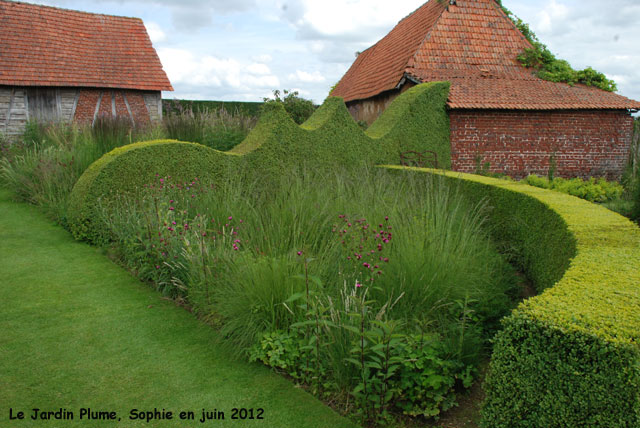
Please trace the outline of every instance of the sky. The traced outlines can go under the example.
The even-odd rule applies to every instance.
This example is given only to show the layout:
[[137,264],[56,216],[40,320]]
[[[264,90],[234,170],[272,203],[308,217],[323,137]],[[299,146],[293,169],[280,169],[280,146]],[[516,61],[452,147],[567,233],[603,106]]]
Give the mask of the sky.
[[[302,96],[320,104],[354,61],[356,53],[364,50],[382,38],[403,18],[422,5],[425,0],[95,0],[27,0],[30,2],[90,12],[142,18],[175,91],[163,93],[163,98],[239,101],[261,101],[276,89],[297,90]],[[558,58],[567,59],[576,70],[591,66],[617,82],[619,94],[640,101],[640,50],[635,34],[640,18],[640,0],[617,0],[611,3],[600,0],[503,0],[503,4],[527,23]]]

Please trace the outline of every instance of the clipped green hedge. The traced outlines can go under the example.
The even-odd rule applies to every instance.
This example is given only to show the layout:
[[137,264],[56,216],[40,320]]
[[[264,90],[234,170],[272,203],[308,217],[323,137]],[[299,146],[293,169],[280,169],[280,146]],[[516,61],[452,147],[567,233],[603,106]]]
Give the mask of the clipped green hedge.
[[436,82],[416,86],[398,97],[372,126],[365,132],[355,123],[341,98],[329,97],[301,127],[296,125],[279,103],[267,104],[258,124],[244,141],[229,152],[244,155],[249,169],[258,169],[264,173],[270,171],[277,175],[284,169],[303,164],[316,168],[352,167],[364,164],[400,163],[400,153],[404,151],[424,151],[429,150],[437,152],[442,166],[450,168],[449,121],[446,106],[450,83]]
[[133,144],[112,151],[92,165],[79,180],[72,193],[69,214],[71,231],[77,239],[95,241],[101,234],[95,211],[98,199],[106,199],[111,192],[132,191],[136,188],[152,182],[156,174],[173,176],[180,180],[190,180],[196,177],[206,181],[222,179],[227,168],[235,168],[245,174],[255,174],[262,180],[279,177],[284,171],[304,165],[316,169],[350,168],[364,164],[373,166],[382,163],[400,163],[400,151],[437,151],[440,158],[450,163],[449,123],[446,106],[450,83],[435,82],[416,86],[395,100],[374,126],[366,133],[354,122],[341,98],[328,98],[305,123],[299,126],[289,117],[281,103],[267,103],[258,124],[242,143],[227,152],[221,152],[196,144],[165,140]]
[[224,178],[235,165],[237,161],[237,157],[197,144],[180,142],[172,140],[160,140],[132,144],[115,149],[102,157],[88,168],[75,185],[71,194],[68,212],[70,230],[76,239],[94,242],[102,237],[102,228],[99,224],[97,209],[99,200],[107,200],[110,195],[133,192],[145,185],[157,182],[158,177],[172,176],[173,182],[190,182],[196,178],[202,181],[212,184]]
[[604,208],[570,196],[513,182],[465,174],[421,169],[417,171],[445,175],[445,179],[458,183],[462,191],[476,199],[486,198],[493,208],[492,219],[496,237],[509,246],[527,274],[544,293],[525,301],[503,322],[505,328],[496,337],[489,374],[485,386],[487,397],[483,412],[483,426],[489,428],[543,427],[548,428],[584,427],[635,428],[640,427],[640,229],[627,219]]

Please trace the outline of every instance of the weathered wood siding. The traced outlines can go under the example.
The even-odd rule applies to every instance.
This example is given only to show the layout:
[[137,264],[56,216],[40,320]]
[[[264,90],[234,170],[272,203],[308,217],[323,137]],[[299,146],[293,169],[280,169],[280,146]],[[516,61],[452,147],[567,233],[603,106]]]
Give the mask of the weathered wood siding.
[[98,116],[125,117],[129,119],[136,125],[144,125],[153,122],[158,122],[162,120],[162,100],[160,91],[145,91],[91,88],[70,88],[16,87],[0,86],[0,132],[11,139],[22,134],[28,121],[33,120],[45,122],[56,122],[60,121],[69,123],[73,121],[84,124],[92,124]]
[[162,120],[162,98],[160,92],[146,92],[144,95],[144,100],[148,110],[149,110],[150,120],[153,122],[158,122]]
[[61,88],[59,92],[61,119],[66,122],[71,122],[75,114],[75,110],[77,105],[79,94],[79,89],[73,89]]
[[26,91],[22,88],[2,87],[0,90],[0,131],[7,137],[12,138],[23,133],[29,117]]
[[356,122],[363,121],[370,125],[375,121],[397,96],[416,85],[411,82],[407,82],[398,90],[387,91],[368,99],[352,101],[346,103],[350,113]]

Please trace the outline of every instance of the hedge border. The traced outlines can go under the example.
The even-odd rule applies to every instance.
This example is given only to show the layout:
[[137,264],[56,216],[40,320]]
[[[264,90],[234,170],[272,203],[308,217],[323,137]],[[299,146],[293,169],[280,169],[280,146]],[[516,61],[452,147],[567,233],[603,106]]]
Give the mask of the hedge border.
[[238,157],[197,144],[170,140],[156,140],[137,143],[117,148],[106,154],[89,166],[76,183],[70,196],[68,211],[69,226],[74,238],[94,242],[103,238],[99,221],[100,215],[97,211],[100,199],[107,200],[109,195],[135,191],[141,180],[145,184],[150,184],[156,180],[156,174],[161,177],[173,176],[175,182],[184,182],[198,179],[213,184],[223,178],[228,169],[236,166]]
[[450,157],[449,124],[446,103],[450,87],[449,82],[434,82],[415,86],[395,99],[379,121],[366,133],[355,123],[341,98],[329,97],[304,124],[298,126],[289,116],[281,103],[267,103],[257,125],[242,143],[227,152],[221,152],[193,143],[186,143],[173,140],[162,140],[138,143],[116,149],[92,164],[80,178],[72,191],[68,214],[71,231],[77,239],[95,242],[103,235],[95,208],[99,199],[106,200],[110,192],[129,192],[146,183],[150,183],[155,175],[171,175],[182,180],[191,180],[196,175],[214,182],[223,177],[222,171],[228,168],[236,168],[244,174],[254,175],[263,181],[278,177],[285,171],[306,166],[316,169],[352,168],[357,166],[399,162],[401,151],[436,151],[448,168]]
[[[494,209],[492,219],[495,237],[514,246],[517,260],[542,293],[521,303],[503,322],[504,328],[496,338],[489,372],[485,386],[487,397],[483,411],[483,426],[488,427],[640,427],[640,229],[629,220],[602,207],[574,197],[510,181],[453,172],[388,166],[390,168],[424,172],[440,176],[460,186],[461,190],[476,199],[486,199]],[[538,215],[531,219],[536,227],[524,224],[518,214],[524,210]],[[528,241],[516,231],[521,228],[533,235]],[[560,245],[563,249],[550,248],[546,255],[539,248]],[[574,239],[561,240],[567,234]],[[534,263],[540,256],[544,263]],[[564,255],[564,261],[553,260]],[[534,243],[530,248],[521,244]]]

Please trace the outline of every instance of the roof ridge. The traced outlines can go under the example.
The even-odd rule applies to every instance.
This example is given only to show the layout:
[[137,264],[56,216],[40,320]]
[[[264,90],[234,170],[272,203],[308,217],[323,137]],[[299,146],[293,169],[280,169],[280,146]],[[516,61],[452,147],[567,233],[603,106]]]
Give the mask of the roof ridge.
[[62,11],[74,13],[78,14],[82,14],[96,16],[102,16],[111,18],[115,18],[133,20],[143,22],[142,18],[136,17],[131,17],[118,15],[114,15],[102,13],[89,12],[72,9],[55,6],[47,5],[43,4],[31,3],[23,1],[13,0],[0,0],[0,4],[4,3],[15,4],[38,8],[44,8]]
[[531,43],[513,21],[506,13],[503,7],[494,0],[494,1],[491,2],[493,5],[498,11],[501,14],[505,17],[513,28],[514,28],[524,41],[533,48],[532,44]]
[[[449,7],[448,5],[442,9],[432,25],[428,30],[425,36],[418,46],[416,50],[413,55],[409,57],[407,64],[405,66],[405,70],[409,68],[413,69],[416,62],[416,58],[422,47],[426,41],[430,40],[432,33],[445,11],[449,12]],[[430,0],[435,2],[442,3],[446,0]],[[416,13],[420,8],[410,14]],[[425,3],[428,4],[429,2]]]

